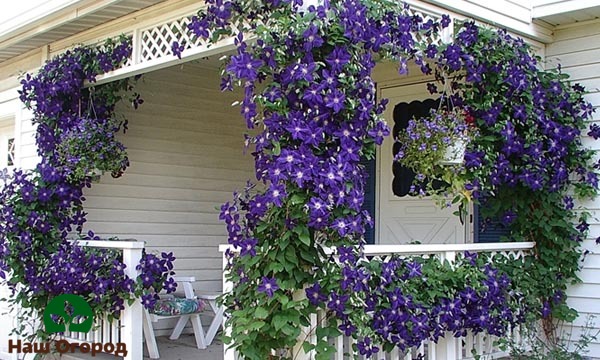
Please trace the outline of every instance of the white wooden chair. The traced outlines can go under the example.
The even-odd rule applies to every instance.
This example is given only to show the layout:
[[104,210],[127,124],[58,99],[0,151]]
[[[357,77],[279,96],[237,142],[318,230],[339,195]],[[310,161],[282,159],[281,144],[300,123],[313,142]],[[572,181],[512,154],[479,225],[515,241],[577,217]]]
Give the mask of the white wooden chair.
[[[201,299],[195,296],[192,283],[196,281],[194,277],[173,277],[178,284],[178,288],[183,287],[185,298],[177,298],[171,295],[158,301],[188,300],[191,301],[202,301],[206,304],[194,312],[171,315],[160,315],[154,314],[145,309],[144,314],[143,326],[145,341],[146,341],[150,358],[155,359],[159,359],[159,353],[152,323],[162,319],[179,318],[179,319],[169,339],[174,340],[178,339],[188,321],[191,321],[194,332],[196,343],[198,349],[206,349],[207,345],[207,340],[201,322],[200,315],[209,305],[212,306],[207,300]],[[212,341],[212,337],[209,339]]]
[[214,313],[214,317],[209,328],[206,333],[206,338],[205,336],[207,346],[211,345],[214,338],[216,334],[219,329],[223,324],[223,318],[224,310],[223,306],[219,306],[217,303],[217,300],[220,295],[219,293],[213,293],[204,292],[196,294],[198,298],[205,300],[209,304],[211,309]]

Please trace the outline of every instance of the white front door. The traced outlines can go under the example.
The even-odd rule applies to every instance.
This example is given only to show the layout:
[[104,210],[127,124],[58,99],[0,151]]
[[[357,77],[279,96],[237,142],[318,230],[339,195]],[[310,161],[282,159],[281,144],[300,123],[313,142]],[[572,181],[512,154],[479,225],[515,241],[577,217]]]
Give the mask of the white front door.
[[[398,191],[399,175],[397,166],[396,177],[393,170],[393,137],[389,136],[384,142],[378,154],[377,162],[378,172],[378,209],[376,219],[376,242],[382,244],[406,244],[411,242],[448,244],[465,242],[465,228],[458,217],[452,214],[457,208],[440,209],[431,199],[414,197]],[[386,120],[390,128],[394,129],[394,110],[399,103],[399,110],[421,106],[421,102],[433,97],[427,92],[425,82],[382,89],[380,95],[389,100],[385,114]],[[393,186],[395,180],[396,186]]]

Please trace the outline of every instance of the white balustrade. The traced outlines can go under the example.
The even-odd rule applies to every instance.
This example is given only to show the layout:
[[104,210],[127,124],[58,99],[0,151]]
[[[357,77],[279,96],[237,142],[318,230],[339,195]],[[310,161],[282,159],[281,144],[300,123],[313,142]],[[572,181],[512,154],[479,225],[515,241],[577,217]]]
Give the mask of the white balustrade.
[[[493,345],[497,338],[484,333],[474,334],[469,333],[466,337],[456,338],[450,332],[443,338],[439,339],[437,343],[426,341],[420,347],[411,349],[403,354],[396,348],[389,353],[380,352],[372,358],[379,360],[415,360],[419,359],[434,360],[470,360],[475,359],[474,353],[484,359],[498,358],[509,355]],[[411,256],[436,257],[442,260],[454,261],[457,255],[467,251],[471,253],[486,253],[492,255],[500,254],[515,259],[522,258],[535,247],[535,242],[509,242],[505,243],[440,244],[390,245],[364,245],[364,255],[371,259],[387,260],[394,256],[407,257]],[[337,350],[332,360],[340,360],[347,359],[347,354],[351,354],[360,360],[365,358],[356,354],[352,346],[356,342],[352,338],[341,336],[329,341]],[[219,249],[223,254],[223,288],[225,293],[231,291],[233,284],[227,281],[225,275],[225,268],[228,263],[224,253],[228,250],[236,251],[231,245],[221,245]],[[326,314],[322,311],[311,319],[311,328],[316,328],[320,321],[324,321]],[[225,348],[224,360],[233,360],[237,359],[235,351]],[[519,329],[517,328],[509,335],[517,342],[521,341]],[[299,354],[293,358],[299,360],[307,360],[311,358],[310,354]],[[230,335],[231,329],[224,327],[226,333]],[[333,250],[329,249],[325,252],[331,254]]]

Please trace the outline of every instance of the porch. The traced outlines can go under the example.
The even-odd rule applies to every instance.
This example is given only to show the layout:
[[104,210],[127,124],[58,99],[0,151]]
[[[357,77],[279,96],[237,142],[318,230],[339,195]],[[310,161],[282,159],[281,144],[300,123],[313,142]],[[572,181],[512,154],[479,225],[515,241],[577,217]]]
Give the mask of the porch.
[[[149,252],[173,252],[177,259],[175,263],[177,276],[195,276],[195,292],[221,292],[223,287],[222,253],[217,249],[227,239],[224,225],[218,219],[217,206],[229,200],[232,192],[243,188],[247,179],[255,179],[252,157],[245,152],[242,134],[246,131],[237,107],[229,106],[242,97],[239,93],[219,93],[218,59],[214,56],[146,73],[136,88],[144,97],[145,102],[137,111],[124,106],[121,111],[129,120],[129,130],[122,140],[129,150],[131,166],[122,178],[113,179],[105,174],[93,188],[86,191],[88,218],[85,231],[92,230],[102,238],[132,238],[144,243]],[[452,214],[453,209],[440,210],[433,202],[398,194],[390,185],[397,180],[392,170],[392,143],[388,140],[384,145],[375,165],[373,191],[369,199],[377,224],[371,239],[376,245],[367,246],[367,254],[382,258],[393,254],[403,256],[417,255],[434,256],[451,261],[462,251],[498,253],[520,257],[532,248],[533,243],[473,244],[473,221],[464,223]],[[439,344],[426,344],[406,355],[401,355],[398,351],[381,355],[380,359],[413,360],[422,352],[429,359],[470,359],[472,349],[481,354],[504,355],[497,352],[490,339],[478,336],[462,339],[455,339]],[[166,337],[175,325],[174,319],[154,323],[161,359],[217,358],[231,360],[235,355],[224,352],[221,342],[215,342],[206,350],[196,350],[190,328],[180,341],[171,341]],[[408,78],[395,85],[380,89],[382,96],[390,98],[394,105],[424,99],[426,89],[423,81]],[[148,356],[141,329],[132,323],[131,328],[135,333],[127,349],[132,349],[126,359],[141,359],[142,350]],[[339,350],[337,360],[352,350],[352,343],[348,338],[330,339]],[[396,68],[382,64],[377,69],[377,77],[382,80],[396,77]],[[202,318],[206,330],[212,319],[209,313]],[[394,122],[394,106],[389,106],[388,121]],[[399,245],[417,241],[424,243],[417,245]],[[131,319],[141,319],[140,309]],[[120,337],[128,326],[122,324]]]
[[[381,352],[374,358],[378,360],[414,360],[418,359],[437,360],[465,360],[474,359],[478,356],[493,359],[506,358],[508,353],[498,348],[495,337],[484,334],[471,334],[458,338],[453,337],[451,333],[447,333],[445,337],[436,342],[427,342],[405,353],[395,349],[388,353]],[[531,252],[536,243],[497,243],[489,244],[368,245],[365,248],[365,255],[372,261],[384,261],[392,256],[407,257],[412,256],[433,257],[453,263],[459,254],[466,252],[475,253],[498,254],[517,261]],[[122,359],[129,360],[149,359],[149,352],[143,341],[141,320],[143,316],[141,306],[137,303],[124,309],[120,323],[110,324],[100,322],[101,329],[89,334],[84,338],[71,338],[67,336],[67,340],[83,342],[108,342],[117,340],[126,344],[129,353]],[[190,360],[199,358],[209,360],[217,359],[230,360],[238,359],[231,350],[226,350],[218,337],[207,349],[201,350],[197,349],[194,336],[188,333],[183,335],[177,340],[170,340],[164,336],[157,336],[157,341],[161,359],[171,359]],[[341,336],[329,339],[330,344],[336,348],[336,352],[332,359],[341,360],[347,358],[347,354],[356,353],[353,349],[354,339]],[[141,254],[141,248],[133,249],[133,256],[126,255],[132,250],[132,241],[116,242],[111,243],[111,248],[123,248],[125,265],[136,264],[129,262],[137,257],[135,253]],[[92,354],[63,354],[63,359],[88,360],[92,358]],[[520,329],[516,328],[511,333],[512,340],[526,347],[526,340],[521,337]],[[98,354],[95,359],[116,358],[112,354]],[[220,251],[224,253],[231,246],[222,244]],[[226,291],[230,286],[223,276],[223,287]],[[311,359],[310,355],[296,354],[302,359]],[[318,319],[314,318],[310,328],[316,328]],[[300,336],[309,338],[314,335],[310,331]],[[92,240],[82,244],[86,246],[96,246]]]

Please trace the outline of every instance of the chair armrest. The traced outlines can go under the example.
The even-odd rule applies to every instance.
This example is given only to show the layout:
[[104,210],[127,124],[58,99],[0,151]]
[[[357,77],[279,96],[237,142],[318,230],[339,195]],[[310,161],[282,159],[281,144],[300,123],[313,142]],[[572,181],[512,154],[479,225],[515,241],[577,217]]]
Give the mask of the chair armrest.
[[173,276],[174,281],[178,283],[189,282],[195,282],[196,280],[194,276]]

